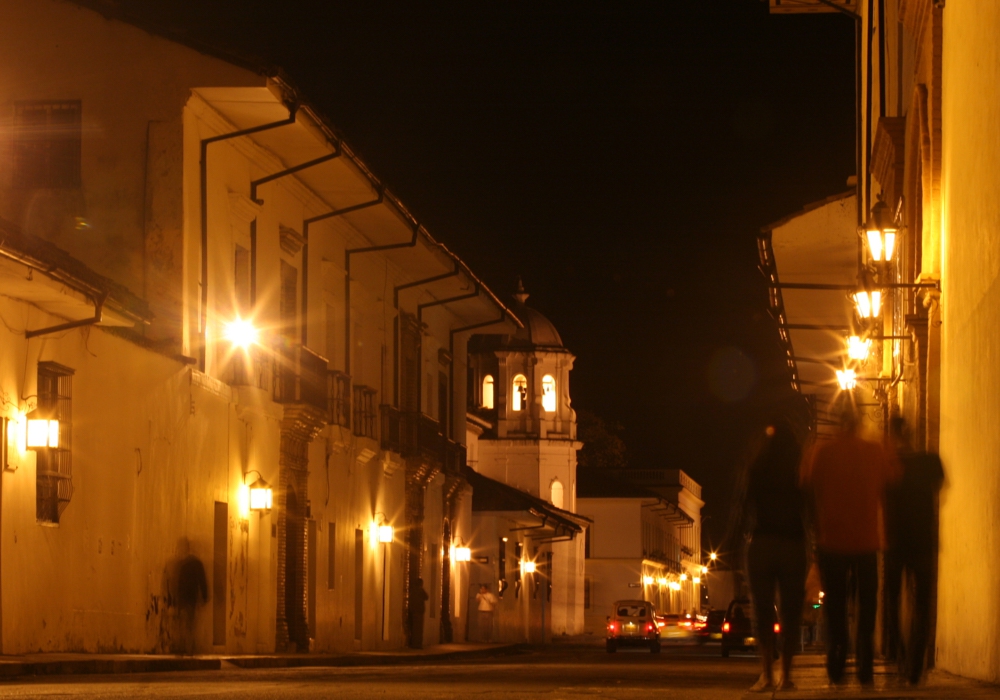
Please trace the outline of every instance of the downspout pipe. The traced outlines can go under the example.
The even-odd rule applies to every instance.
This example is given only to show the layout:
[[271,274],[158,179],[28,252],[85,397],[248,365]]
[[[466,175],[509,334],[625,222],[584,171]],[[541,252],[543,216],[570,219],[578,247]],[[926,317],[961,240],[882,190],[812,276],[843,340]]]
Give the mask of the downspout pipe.
[[297,105],[289,105],[289,118],[203,139],[200,144],[201,246],[201,272],[200,345],[198,355],[198,366],[200,371],[204,372],[206,368],[207,342],[208,268],[208,164],[207,159],[209,146],[213,143],[249,135],[284,126],[294,124],[296,119]]
[[[350,249],[345,250],[345,311],[344,315],[345,321],[345,346],[344,371],[349,377],[351,373],[351,261],[353,255],[415,247],[419,236],[420,226],[417,222],[412,225],[412,235],[409,241],[391,244],[379,245]],[[379,202],[384,195],[384,189],[379,189]]]
[[[505,309],[501,309],[499,317],[495,319],[451,329],[449,336],[449,353],[452,358],[452,362],[449,368],[449,382],[452,396],[454,393],[454,351],[455,337],[457,334],[501,323],[507,318],[509,312]],[[450,438],[454,432],[454,423],[456,417],[451,409],[449,419],[449,426],[448,437]]]
[[458,276],[460,272],[460,263],[455,259],[453,271],[399,285],[394,287],[394,309],[399,310],[399,292],[403,290],[428,284],[441,280]]
[[[481,291],[478,283],[474,283],[473,291],[469,293],[419,304],[417,308],[417,319],[418,327],[422,327],[422,315],[425,308],[444,305],[477,297]],[[422,395],[422,376],[423,370],[422,361],[423,357],[422,350],[422,342],[417,345],[417,396],[419,402]],[[451,432],[447,426],[441,426],[442,434],[449,435]],[[446,415],[450,423],[451,413],[451,406],[447,406]],[[449,386],[449,404],[452,403],[451,398],[451,386]],[[449,383],[451,383],[453,372],[449,373]]]
[[[291,167],[252,181],[250,185],[250,199],[259,206],[263,204],[263,200],[258,198],[257,193],[258,187],[262,185],[340,157],[342,153],[342,144],[338,141],[333,152],[301,164]],[[253,309],[256,304],[256,283],[257,277],[256,273],[257,261],[257,220],[255,216],[250,225],[251,248],[250,253],[250,303]],[[307,258],[303,257],[304,265]]]
[[93,299],[95,306],[95,312],[92,318],[78,320],[35,330],[29,330],[24,333],[26,339],[86,326],[98,324],[102,321],[103,315],[103,307],[107,297],[106,293]]

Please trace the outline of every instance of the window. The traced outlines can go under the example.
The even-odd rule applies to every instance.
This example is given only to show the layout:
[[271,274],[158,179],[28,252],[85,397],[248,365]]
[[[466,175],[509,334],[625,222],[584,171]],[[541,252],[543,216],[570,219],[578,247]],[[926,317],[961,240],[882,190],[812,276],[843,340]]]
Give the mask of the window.
[[73,370],[52,362],[38,362],[37,408],[28,416],[29,421],[41,419],[58,422],[58,431],[54,446],[32,448],[36,450],[36,517],[39,522],[58,523],[60,515],[68,504],[72,495],[71,467],[72,415],[71,407]]
[[81,182],[81,101],[52,102],[48,101],[17,102],[14,107],[13,170],[13,181],[16,187],[27,188],[78,188]]
[[354,423],[353,430],[354,434],[360,437],[375,438],[377,413],[376,408],[376,390],[365,386],[354,386],[354,404],[353,409]]
[[584,609],[588,610],[591,609],[592,593],[592,582],[589,577],[584,579]]
[[542,382],[542,388],[543,392],[542,399],[543,410],[547,412],[555,412],[557,403],[556,398],[556,383],[554,378],[550,375],[544,375]]
[[519,374],[514,377],[512,385],[512,402],[511,406],[513,411],[523,411],[527,404],[527,381],[524,375]]
[[483,380],[482,395],[482,400],[481,404],[483,408],[490,409],[494,409],[494,378],[490,375],[486,375]]
[[351,409],[350,395],[351,387],[351,377],[337,370],[330,370],[329,375],[329,404],[330,423],[344,427],[350,427]]
[[554,479],[550,486],[550,501],[556,508],[563,508],[564,498],[564,487],[558,479]]

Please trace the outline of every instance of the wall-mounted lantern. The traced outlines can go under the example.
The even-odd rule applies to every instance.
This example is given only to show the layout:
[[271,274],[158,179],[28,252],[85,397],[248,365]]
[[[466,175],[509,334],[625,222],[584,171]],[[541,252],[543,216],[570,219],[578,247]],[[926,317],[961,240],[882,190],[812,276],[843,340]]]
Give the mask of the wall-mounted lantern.
[[701,583],[701,578],[697,576],[696,576],[692,578],[692,581],[694,585],[700,585]]
[[643,584],[649,586],[647,585],[652,585],[654,582],[654,578],[651,576],[645,575],[642,579]]
[[661,577],[657,579],[657,581],[658,585],[662,586],[666,586],[670,583],[666,577]]
[[881,292],[864,289],[860,289],[852,295],[858,317],[862,319],[868,319],[877,318],[881,312]]
[[679,577],[682,582],[687,580],[688,578],[687,574],[685,573],[681,573]]
[[259,478],[249,486],[249,507],[251,511],[263,512],[271,510],[273,506],[273,490],[269,484],[261,478]]
[[523,574],[536,573],[536,565],[534,561],[527,560],[521,562],[521,570]]
[[852,335],[847,338],[847,351],[849,359],[863,362],[868,358],[872,342],[871,339],[862,339],[860,336]]
[[460,562],[471,562],[471,547],[465,546],[463,538],[458,538],[457,543],[452,545],[451,557],[453,561]]
[[386,524],[381,524],[378,529],[378,541],[383,544],[388,544],[394,542],[394,530],[393,526]]
[[879,200],[873,207],[866,228],[866,236],[872,258],[875,262],[891,262],[894,252],[898,228],[893,219],[892,214],[885,202]]
[[26,446],[31,449],[48,448],[59,448],[59,421],[54,419],[40,419],[36,418],[27,420],[27,425]]
[[251,346],[259,342],[259,331],[250,320],[238,318],[236,320],[226,323],[224,329],[224,336],[233,346],[246,350]]
[[851,369],[846,369],[842,370],[837,370],[836,374],[839,387],[843,391],[853,390],[857,384],[857,377],[855,371]]

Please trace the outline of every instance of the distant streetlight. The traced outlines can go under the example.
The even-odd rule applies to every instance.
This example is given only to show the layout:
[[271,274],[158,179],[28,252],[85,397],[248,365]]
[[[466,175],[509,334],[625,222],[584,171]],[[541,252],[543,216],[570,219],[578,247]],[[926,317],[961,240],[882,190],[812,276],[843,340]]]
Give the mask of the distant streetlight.
[[710,560],[714,562],[715,561],[717,560],[717,556],[718,556],[716,552],[711,552],[710,555]]
[[681,573],[679,577],[680,581],[686,581],[688,578],[687,574],[685,573]]
[[652,585],[654,582],[654,578],[651,576],[645,575],[647,576],[643,576],[643,584],[646,585]]
[[521,564],[522,573],[525,574],[531,573],[535,573],[536,569],[536,565],[534,561],[522,561]]
[[700,585],[701,581],[701,577],[696,576],[692,578],[692,581],[694,585]]

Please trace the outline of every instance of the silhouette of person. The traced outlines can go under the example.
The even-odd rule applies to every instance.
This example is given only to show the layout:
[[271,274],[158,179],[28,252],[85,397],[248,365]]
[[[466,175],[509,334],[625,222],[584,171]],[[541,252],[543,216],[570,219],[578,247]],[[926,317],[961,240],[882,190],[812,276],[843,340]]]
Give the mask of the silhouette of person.
[[489,643],[492,642],[493,624],[494,611],[498,601],[497,597],[491,593],[487,585],[482,584],[476,598],[478,605],[479,628],[481,641]]
[[[938,495],[944,481],[944,472],[940,458],[934,453],[914,451],[909,430],[904,419],[897,417],[890,422],[890,434],[894,441],[902,468],[902,480],[887,491],[886,512],[888,548],[885,562],[887,626],[889,635],[889,654],[898,658],[901,672],[911,684],[919,683],[922,674],[929,634],[938,537],[937,506]],[[910,625],[909,639],[904,639],[900,627],[900,605],[904,574],[909,576],[913,595],[907,596]]]
[[856,641],[857,675],[863,686],[873,686],[874,633],[876,616],[878,583],[877,554],[884,544],[880,523],[887,486],[899,480],[900,467],[895,455],[878,444],[862,439],[858,434],[859,418],[852,397],[845,392],[834,405],[834,413],[839,419],[840,429],[831,440],[819,444],[801,471],[801,484],[811,493],[815,516],[818,561],[825,593],[824,609],[828,630],[827,671],[831,683],[842,684],[848,649],[847,603],[852,593],[857,602]]
[[798,475],[802,452],[801,445],[788,419],[783,418],[766,427],[767,440],[749,469],[746,498],[746,527],[751,537],[747,552],[747,570],[755,616],[763,673],[751,689],[758,692],[774,689],[773,665],[776,649],[775,620],[775,591],[780,591],[781,621],[783,627],[780,690],[793,690],[795,686],[791,678],[791,662],[797,646],[807,571],[806,531],[804,521],[804,496],[798,485]]
[[411,592],[411,632],[410,647],[417,649],[421,649],[423,645],[423,640],[424,620],[426,609],[426,603],[429,597],[424,588],[424,583],[422,578],[417,578],[414,586]]
[[178,613],[179,627],[178,631],[179,641],[178,647],[182,653],[189,654],[193,653],[195,648],[195,624],[198,606],[208,602],[208,587],[205,569],[200,559],[191,553],[189,540],[185,537],[178,541],[178,559],[175,565],[174,598]]

